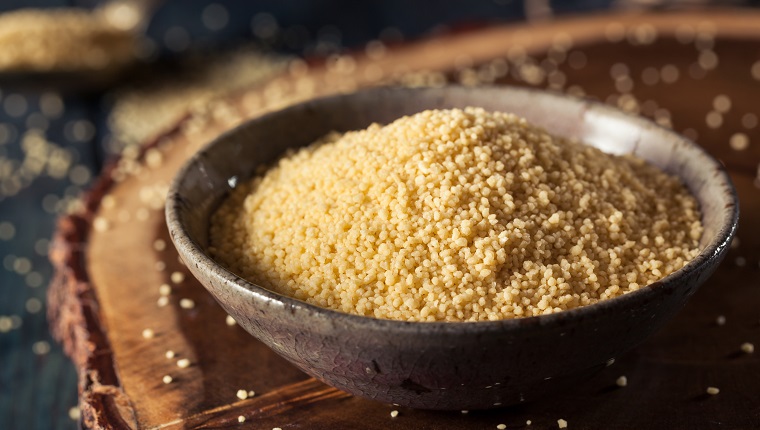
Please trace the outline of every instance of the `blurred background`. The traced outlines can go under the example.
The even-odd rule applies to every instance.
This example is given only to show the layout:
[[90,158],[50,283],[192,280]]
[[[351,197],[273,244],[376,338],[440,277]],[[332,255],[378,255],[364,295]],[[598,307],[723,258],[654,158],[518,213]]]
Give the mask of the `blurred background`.
[[79,197],[108,160],[171,127],[185,113],[217,96],[258,83],[288,67],[288,59],[301,58],[314,62],[338,54],[401,44],[411,40],[507,22],[559,19],[567,15],[590,14],[615,9],[655,9],[756,6],[760,0],[712,2],[705,1],[609,0],[498,0],[458,2],[387,0],[379,1],[321,0],[265,1],[144,0],[126,1],[3,0],[0,4],[0,260],[0,429],[74,429],[78,418],[75,370],[49,334],[46,318],[46,289],[52,273],[46,254],[57,216],[80,207]]

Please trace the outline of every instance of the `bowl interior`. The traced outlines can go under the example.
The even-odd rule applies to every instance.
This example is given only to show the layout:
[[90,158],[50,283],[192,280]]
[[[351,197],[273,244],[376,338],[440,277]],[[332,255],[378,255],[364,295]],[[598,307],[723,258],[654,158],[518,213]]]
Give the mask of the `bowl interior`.
[[[698,146],[673,132],[642,118],[627,115],[613,108],[587,100],[541,91],[509,87],[447,87],[433,89],[379,88],[314,100],[254,119],[223,135],[195,155],[179,173],[169,194],[166,214],[176,243],[176,234],[183,235],[207,257],[208,225],[210,215],[235,185],[250,178],[258,167],[273,163],[288,149],[307,145],[331,131],[346,131],[364,128],[374,122],[388,123],[400,117],[429,109],[475,106],[494,111],[512,112],[556,135],[576,139],[612,154],[633,153],[664,170],[681,178],[700,203],[704,232],[700,244],[701,254],[686,267],[697,266],[726,248],[735,228],[738,215],[737,198],[730,180],[721,165]],[[254,290],[260,288],[244,282],[238,283]]]

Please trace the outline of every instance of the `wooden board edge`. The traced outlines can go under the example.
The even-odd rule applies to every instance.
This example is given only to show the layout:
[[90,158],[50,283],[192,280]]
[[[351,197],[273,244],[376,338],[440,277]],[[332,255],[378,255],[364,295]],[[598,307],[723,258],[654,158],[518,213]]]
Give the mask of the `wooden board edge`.
[[[77,212],[59,216],[49,250],[48,256],[53,267],[53,274],[47,293],[47,317],[53,338],[61,344],[65,353],[74,363],[78,376],[79,407],[81,414],[80,424],[82,428],[95,430],[106,429],[138,429],[137,418],[129,397],[122,389],[116,365],[107,334],[107,328],[101,316],[97,295],[90,281],[85,262],[86,245],[93,220],[103,198],[116,183],[112,175],[122,157],[116,157],[107,163],[91,188],[82,195],[82,209]],[[156,147],[162,139],[170,138],[181,131],[183,125],[192,115],[186,114],[167,131],[142,146],[137,159],[141,160],[149,149]]]

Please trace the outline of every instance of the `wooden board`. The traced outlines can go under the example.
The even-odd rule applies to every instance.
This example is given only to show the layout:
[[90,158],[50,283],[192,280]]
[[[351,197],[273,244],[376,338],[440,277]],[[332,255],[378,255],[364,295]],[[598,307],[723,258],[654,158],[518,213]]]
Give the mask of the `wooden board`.
[[[654,15],[604,15],[531,25],[496,27],[422,41],[389,50],[383,55],[346,57],[306,71],[299,67],[267,84],[211,104],[206,111],[188,116],[174,129],[148,145],[144,154],[129,154],[107,171],[86,198],[86,211],[61,219],[51,257],[58,271],[49,293],[51,327],[79,369],[80,404],[85,428],[152,429],[208,428],[317,429],[327,428],[408,429],[493,428],[502,423],[513,428],[557,428],[557,419],[565,419],[571,428],[595,429],[760,428],[760,353],[741,353],[740,344],[751,341],[760,349],[760,228],[754,220],[760,219],[760,133],[756,123],[760,112],[760,13],[745,11],[684,12]],[[572,392],[517,407],[472,413],[416,411],[353,397],[306,376],[237,327],[226,325],[224,312],[180,264],[168,238],[163,216],[162,195],[180,164],[204,143],[244,120],[305,98],[389,82],[439,84],[443,78],[472,85],[474,76],[487,83],[547,86],[592,96],[653,117],[692,136],[726,164],[739,191],[742,215],[737,244],[724,264],[668,327]],[[161,284],[172,286],[167,306],[158,306]],[[235,396],[239,389],[256,391],[256,396],[242,400]],[[625,374],[628,386],[619,388],[614,381]],[[720,388],[718,396],[704,393],[708,385]],[[181,307],[182,299],[193,300],[193,308]],[[187,368],[177,366],[178,359],[189,359]],[[143,329],[151,329],[155,335],[145,339]],[[176,352],[174,359],[165,358],[167,349]],[[725,316],[725,325],[715,323],[719,315]],[[161,382],[166,374],[172,377],[172,383]]]

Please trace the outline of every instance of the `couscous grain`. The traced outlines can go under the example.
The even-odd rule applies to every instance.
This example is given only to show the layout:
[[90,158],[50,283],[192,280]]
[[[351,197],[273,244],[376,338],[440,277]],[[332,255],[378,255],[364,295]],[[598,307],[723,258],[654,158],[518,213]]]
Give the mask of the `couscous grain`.
[[616,380],[616,385],[619,387],[626,387],[627,385],[627,377],[623,375],[623,376],[618,377]]
[[225,322],[227,326],[233,326],[237,324],[235,319],[232,316],[228,315],[226,316]]
[[182,298],[179,303],[181,308],[184,309],[193,309],[195,306],[195,302],[191,299],[186,298]]
[[79,407],[75,406],[76,407],[71,407],[68,412],[69,416],[70,419],[76,421],[80,419],[81,415],[81,411]]
[[401,118],[386,126],[374,124],[365,130],[329,135],[317,143],[285,157],[265,174],[238,186],[211,219],[211,253],[234,272],[269,289],[324,307],[377,318],[416,321],[480,321],[543,315],[591,304],[639,289],[682,267],[697,254],[702,228],[697,202],[679,181],[634,156],[612,156],[585,144],[555,137],[514,115],[469,108],[427,111]]
[[184,273],[177,271],[178,272],[173,272],[170,276],[171,281],[176,284],[180,284],[184,281],[185,277]]

